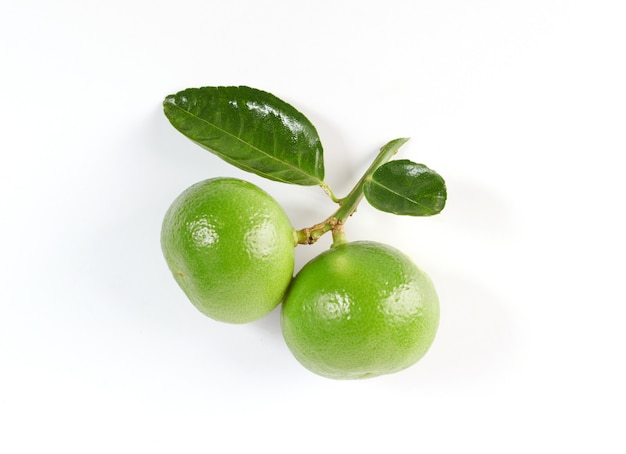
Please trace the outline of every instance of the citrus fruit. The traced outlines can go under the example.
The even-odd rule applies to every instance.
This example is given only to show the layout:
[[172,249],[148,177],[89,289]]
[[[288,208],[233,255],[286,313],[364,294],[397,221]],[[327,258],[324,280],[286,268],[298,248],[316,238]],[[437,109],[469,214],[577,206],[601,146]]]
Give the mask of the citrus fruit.
[[232,178],[214,178],[197,183],[185,190],[172,204],[164,217],[161,233],[161,245],[167,263],[175,279],[190,300],[202,313],[216,320],[232,323],[243,323],[257,320],[270,312],[280,303],[293,276],[294,260],[295,232],[287,216],[279,204],[263,190],[249,182]]
[[437,294],[430,278],[403,253],[390,246],[374,242],[362,241],[344,244],[324,252],[307,263],[295,277],[284,300],[281,312],[281,323],[284,339],[296,359],[312,372],[329,378],[346,379],[370,377],[397,372],[414,364],[425,354],[433,342],[439,321],[439,304]]

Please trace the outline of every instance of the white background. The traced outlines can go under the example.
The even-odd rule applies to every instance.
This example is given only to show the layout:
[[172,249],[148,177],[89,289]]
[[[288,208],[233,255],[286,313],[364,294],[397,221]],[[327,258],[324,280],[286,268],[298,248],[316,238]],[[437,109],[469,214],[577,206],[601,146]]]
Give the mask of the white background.
[[[521,452],[626,452],[624,245],[623,155],[626,149],[626,9],[622,1],[542,0],[512,1],[274,1],[4,0],[0,7],[0,129],[2,220],[0,224],[0,451],[8,453],[305,452]],[[281,339],[278,311],[251,325],[233,326],[214,322],[193,309],[168,273],[159,245],[160,222],[171,201],[190,184],[225,174],[251,180],[279,199],[298,229],[323,220],[334,208],[318,187],[289,187],[240,172],[187,140],[169,125],[160,106],[165,96],[188,87],[241,84],[269,91],[299,108],[317,127],[325,148],[327,183],[344,196],[385,142],[396,137],[412,137],[398,156],[427,164],[446,178],[450,198],[442,215],[431,218],[393,217],[363,205],[346,227],[348,238],[384,241],[405,251],[432,276],[441,297],[442,319],[437,339],[425,359],[403,373],[362,381],[332,381],[311,374],[295,361]],[[297,269],[330,244],[326,237],[316,245],[297,248]]]

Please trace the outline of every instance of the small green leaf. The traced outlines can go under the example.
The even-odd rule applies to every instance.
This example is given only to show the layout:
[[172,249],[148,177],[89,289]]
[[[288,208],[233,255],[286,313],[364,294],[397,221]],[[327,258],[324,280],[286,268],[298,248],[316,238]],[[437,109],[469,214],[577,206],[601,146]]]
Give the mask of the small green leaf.
[[238,87],[213,87],[191,88],[166,97],[163,104],[165,114],[173,126],[191,140],[230,163],[244,170],[272,180],[301,185],[320,185],[324,178],[323,149],[315,128],[307,118],[293,107],[269,93],[244,86]]
[[415,163],[408,160],[396,160],[388,162],[380,167],[373,173],[372,178],[364,185],[364,194],[369,203],[379,210],[400,215],[423,216],[428,216],[437,214],[444,208],[447,196],[445,183],[442,177],[424,165]]

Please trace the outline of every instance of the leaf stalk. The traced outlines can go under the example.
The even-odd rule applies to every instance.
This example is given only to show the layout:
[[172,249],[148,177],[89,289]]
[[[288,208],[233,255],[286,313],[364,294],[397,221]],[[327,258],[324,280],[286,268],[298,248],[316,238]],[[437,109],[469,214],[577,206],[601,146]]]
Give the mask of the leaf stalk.
[[340,205],[336,211],[324,221],[307,228],[301,229],[296,232],[298,244],[313,244],[326,233],[332,231],[333,241],[331,247],[336,247],[347,242],[344,230],[344,225],[356,210],[364,195],[364,185],[371,179],[374,172],[381,166],[390,160],[397,152],[401,146],[409,140],[408,137],[394,140],[383,146],[375,159],[347,196],[338,200],[331,191],[329,186],[324,183],[320,185],[334,201]]

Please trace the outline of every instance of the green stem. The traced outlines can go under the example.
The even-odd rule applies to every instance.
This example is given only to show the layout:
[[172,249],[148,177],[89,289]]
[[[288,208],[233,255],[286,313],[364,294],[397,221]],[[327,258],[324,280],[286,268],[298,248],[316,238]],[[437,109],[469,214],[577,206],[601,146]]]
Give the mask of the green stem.
[[397,139],[390,142],[382,148],[377,156],[370,166],[347,196],[341,199],[336,199],[332,194],[331,198],[341,205],[335,212],[324,221],[311,227],[297,231],[298,244],[312,244],[318,240],[321,236],[329,231],[332,231],[333,241],[331,248],[347,242],[343,228],[347,220],[356,210],[364,195],[364,186],[371,178],[373,174],[378,168],[389,160],[408,139]]
[[319,184],[321,185],[320,186],[324,191],[331,199],[332,201],[336,203],[340,203],[340,199],[337,198],[331,188],[327,183],[323,182]]

